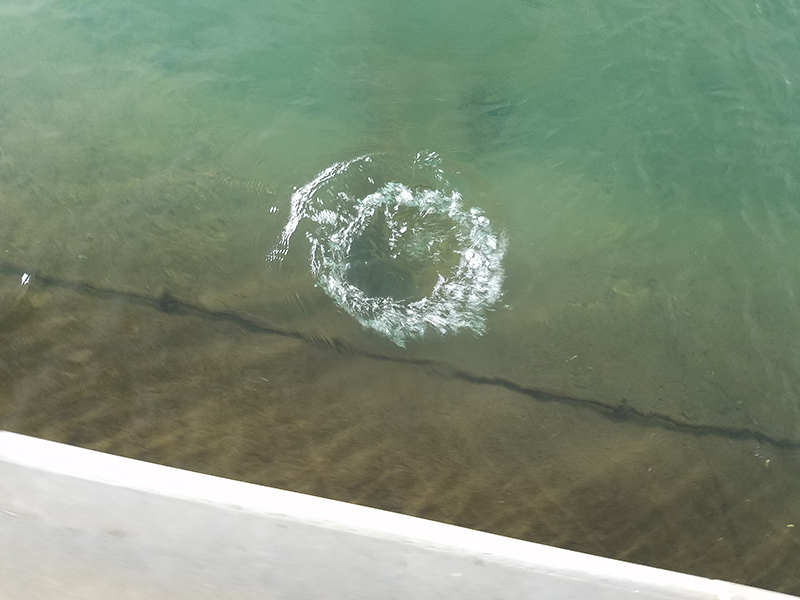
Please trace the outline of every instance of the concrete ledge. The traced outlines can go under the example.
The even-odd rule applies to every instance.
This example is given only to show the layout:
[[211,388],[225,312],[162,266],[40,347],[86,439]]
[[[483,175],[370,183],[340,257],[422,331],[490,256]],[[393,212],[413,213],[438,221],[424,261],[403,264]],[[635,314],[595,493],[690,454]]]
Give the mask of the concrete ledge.
[[573,552],[382,511],[132,460],[0,431],[0,597],[7,599],[270,599],[468,599],[609,600],[630,597],[641,599],[777,599],[789,596]]

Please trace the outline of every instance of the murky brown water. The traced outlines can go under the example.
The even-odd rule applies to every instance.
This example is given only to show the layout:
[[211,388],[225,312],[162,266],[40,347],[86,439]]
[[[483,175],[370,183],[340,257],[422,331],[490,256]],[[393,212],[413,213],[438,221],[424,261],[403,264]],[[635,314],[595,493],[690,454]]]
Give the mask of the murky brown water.
[[[36,285],[9,312],[15,324],[3,326],[0,354],[3,426],[7,429],[127,456],[396,511],[567,548],[790,592],[798,589],[797,499],[800,492],[798,453],[751,440],[739,441],[716,435],[698,435],[512,392],[496,386],[469,383],[432,368],[375,359],[317,346],[285,336],[247,331],[235,323],[171,313],[113,298]],[[13,291],[3,277],[6,302]]]

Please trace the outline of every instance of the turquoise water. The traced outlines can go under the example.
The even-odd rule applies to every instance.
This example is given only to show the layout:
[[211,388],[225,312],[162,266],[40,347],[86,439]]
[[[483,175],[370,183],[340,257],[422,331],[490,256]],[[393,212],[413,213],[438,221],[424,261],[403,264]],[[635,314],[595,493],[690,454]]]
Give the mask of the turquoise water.
[[[107,351],[150,318],[128,315],[122,303],[153,304],[156,317],[189,311],[245,331],[268,331],[338,357],[329,369],[349,373],[338,394],[365,397],[373,375],[357,376],[365,357],[389,365],[387,403],[407,404],[409,395],[439,407],[442,390],[403,391],[411,365],[473,387],[493,406],[492,388],[524,396],[525,406],[546,399],[591,416],[568,418],[562,435],[606,460],[598,471],[617,477],[606,465],[637,463],[612,449],[630,434],[733,444],[754,473],[748,484],[771,490],[754,511],[776,515],[775,529],[745,530],[748,515],[729,508],[750,503],[721,451],[706,459],[710,473],[732,472],[714,509],[680,508],[739,541],[723,556],[710,549],[679,559],[636,546],[665,532],[630,529],[626,538],[607,543],[580,533],[564,538],[465,519],[463,524],[647,563],[800,592],[800,504],[793,500],[800,460],[800,3],[727,1],[487,2],[214,2],[6,1],[0,2],[0,220],[2,370],[0,426],[73,441],[73,420],[91,424],[74,442],[168,462],[181,453],[143,433],[124,447],[110,442],[119,430],[138,431],[128,416],[92,420],[112,408],[98,399],[113,390],[128,407],[147,404],[134,382],[144,377],[159,394],[176,394],[179,368],[143,370],[153,352],[178,357],[166,336],[138,340],[148,360]],[[369,193],[364,179],[339,184],[351,197],[332,210],[344,220],[335,227],[322,210],[304,213],[281,260],[268,261],[293,215],[293,197],[326,169],[366,155],[381,163],[377,180],[402,183],[421,195],[441,182],[410,167],[418,153],[436,153],[448,193],[458,191],[461,209],[486,220],[485,238],[498,241],[495,254],[445,214],[451,204],[409,205],[365,221],[344,253],[324,250]],[[472,242],[491,265],[463,282],[490,281],[474,301],[454,301],[460,322],[443,308],[423,325],[407,304],[432,296],[437,279],[461,281],[454,273]],[[197,326],[180,334],[182,363],[210,373],[209,361],[268,381],[283,350],[246,365],[231,348]],[[77,407],[59,429],[60,408],[38,422],[19,417],[35,403],[43,374],[89,368],[102,357],[107,380],[70,375],[48,381]],[[369,498],[296,482],[295,487],[427,516],[418,495],[402,502],[385,490]],[[283,402],[325,369],[311,365],[266,398],[253,391],[251,407]],[[658,511],[660,492],[640,498],[642,522],[674,517]],[[439,412],[408,426],[436,436],[449,427]],[[563,530],[575,531],[590,500],[583,499],[565,512]],[[615,427],[591,443],[592,420],[597,412]],[[503,446],[501,462],[531,469],[512,446]],[[664,442],[652,455],[678,461],[680,443]],[[235,434],[257,447],[270,445],[268,431]],[[256,467],[230,475],[279,485]],[[363,263],[361,269],[312,263],[342,258]],[[360,443],[375,448],[391,418]],[[91,344],[79,339],[88,323],[101,324]],[[137,414],[144,424],[168,418],[158,410]],[[623,489],[654,489],[636,477],[619,484]],[[451,460],[453,476],[466,477],[471,465]],[[224,390],[221,374],[196,393]],[[411,233],[390,242],[393,221]],[[699,543],[677,525],[679,545]],[[93,296],[90,303],[61,299],[72,293]],[[550,460],[568,470],[566,449]],[[777,545],[751,548],[748,535]],[[480,446],[473,433],[460,440],[467,448]],[[512,436],[514,418],[497,436]],[[382,330],[380,318],[401,319]]]

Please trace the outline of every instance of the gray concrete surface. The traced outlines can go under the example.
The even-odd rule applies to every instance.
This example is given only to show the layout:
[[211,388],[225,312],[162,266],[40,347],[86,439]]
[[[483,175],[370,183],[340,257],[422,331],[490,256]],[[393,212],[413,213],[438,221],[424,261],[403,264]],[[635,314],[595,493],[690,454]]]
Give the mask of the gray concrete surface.
[[788,596],[538,545],[402,515],[131,460],[0,431],[0,596],[3,600],[184,599],[207,600],[238,599],[500,599],[680,599],[777,600]]

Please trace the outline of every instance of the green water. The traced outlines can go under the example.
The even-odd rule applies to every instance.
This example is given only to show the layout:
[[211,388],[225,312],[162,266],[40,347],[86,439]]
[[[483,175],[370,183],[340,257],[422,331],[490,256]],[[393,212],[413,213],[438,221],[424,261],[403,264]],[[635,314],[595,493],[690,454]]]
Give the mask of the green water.
[[[610,556],[800,593],[800,106],[800,5],[793,1],[540,1],[154,2],[0,1],[0,427],[176,465],[363,503]],[[479,207],[508,240],[502,299],[487,313],[486,334],[428,335],[401,348],[359,326],[314,284],[302,234],[281,265],[266,263],[287,220],[292,193],[334,163],[372,152],[406,157],[422,151],[435,151],[469,206]],[[170,298],[200,308],[200,314],[171,309]]]

